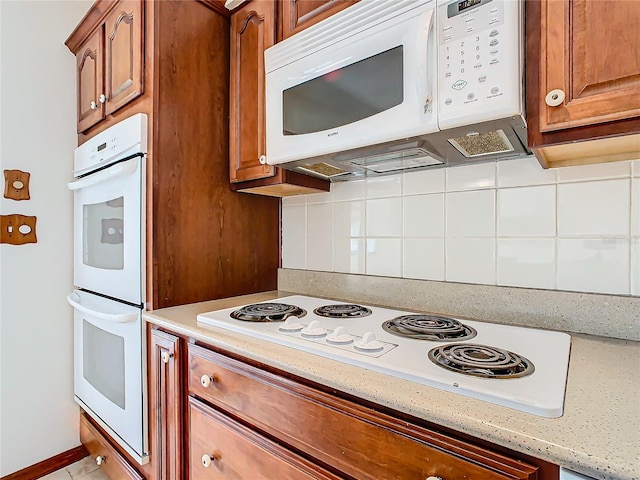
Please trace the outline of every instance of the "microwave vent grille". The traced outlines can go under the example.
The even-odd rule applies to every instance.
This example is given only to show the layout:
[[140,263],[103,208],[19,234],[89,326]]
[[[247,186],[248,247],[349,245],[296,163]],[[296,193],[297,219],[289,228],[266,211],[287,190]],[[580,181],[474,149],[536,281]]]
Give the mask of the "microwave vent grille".
[[447,139],[451,144],[467,158],[471,158],[485,155],[512,152],[515,150],[513,146],[505,134],[503,130],[496,130],[483,133],[470,133],[462,137]]
[[311,173],[320,176],[324,178],[332,178],[351,173],[347,171],[326,163],[317,163],[315,164],[311,164],[298,166],[297,169]]

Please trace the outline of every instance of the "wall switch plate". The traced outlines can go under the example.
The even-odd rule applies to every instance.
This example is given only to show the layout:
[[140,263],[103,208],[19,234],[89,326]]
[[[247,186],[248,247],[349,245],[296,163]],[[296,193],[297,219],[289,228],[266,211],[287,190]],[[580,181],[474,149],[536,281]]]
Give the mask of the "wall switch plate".
[[37,217],[33,216],[27,216],[19,214],[13,214],[11,215],[0,215],[0,243],[5,243],[15,245],[20,245],[28,243],[37,243],[36,232],[36,223]]
[[29,189],[30,173],[17,170],[4,170],[5,183],[4,196],[6,198],[14,200],[30,200]]

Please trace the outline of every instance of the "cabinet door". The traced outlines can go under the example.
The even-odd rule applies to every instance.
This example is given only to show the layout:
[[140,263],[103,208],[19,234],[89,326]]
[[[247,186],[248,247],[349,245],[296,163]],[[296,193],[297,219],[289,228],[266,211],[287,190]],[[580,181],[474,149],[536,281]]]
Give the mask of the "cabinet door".
[[640,116],[640,36],[637,29],[640,24],[640,5],[635,1],[605,0],[601,1],[577,0],[571,1],[541,0],[541,34],[540,68],[540,131],[545,132],[607,122]]
[[134,0],[119,1],[117,6],[110,12],[105,21],[105,87],[106,111],[107,116],[143,93],[143,63],[144,59],[143,48],[143,2]]
[[104,116],[104,106],[99,99],[103,91],[104,33],[103,28],[98,28],[85,42],[80,48],[76,56],[77,86],[77,107],[78,133],[83,132],[100,121]]
[[320,21],[357,2],[359,0],[284,0],[282,3],[282,34],[283,38],[287,38],[296,33]]
[[150,337],[150,376],[149,380],[150,388],[150,406],[149,411],[151,438],[150,455],[153,466],[153,480],[180,480],[182,467],[181,461],[182,457],[181,443],[182,435],[182,400],[181,377],[179,368],[180,348],[180,339],[173,335],[157,330],[151,330]]
[[253,1],[243,7],[232,15],[231,21],[230,96],[230,172],[231,182],[239,182],[272,176],[276,173],[274,166],[260,164],[260,157],[266,154],[265,111],[265,83],[264,50],[275,43],[275,1]]

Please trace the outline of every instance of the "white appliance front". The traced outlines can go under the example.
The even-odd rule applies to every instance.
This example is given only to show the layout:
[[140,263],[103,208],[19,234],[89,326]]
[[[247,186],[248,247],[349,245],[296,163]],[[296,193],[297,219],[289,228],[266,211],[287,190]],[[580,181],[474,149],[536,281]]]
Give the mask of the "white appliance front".
[[146,390],[143,385],[146,380],[142,337],[143,333],[142,309],[86,292],[76,290],[66,297],[74,309],[74,390],[76,401],[102,426],[141,464],[148,462],[146,407]]
[[144,157],[139,155],[85,176],[69,184],[74,193],[74,283],[77,287],[138,305],[143,305],[143,274],[142,263],[144,247],[143,237],[144,233],[143,197],[144,193]]
[[435,1],[406,0],[399,2],[361,2],[298,34],[265,51],[266,87],[266,112],[267,164],[276,164],[356,148],[408,136],[438,131],[434,104],[437,85],[436,69],[437,61],[434,26],[435,16]]

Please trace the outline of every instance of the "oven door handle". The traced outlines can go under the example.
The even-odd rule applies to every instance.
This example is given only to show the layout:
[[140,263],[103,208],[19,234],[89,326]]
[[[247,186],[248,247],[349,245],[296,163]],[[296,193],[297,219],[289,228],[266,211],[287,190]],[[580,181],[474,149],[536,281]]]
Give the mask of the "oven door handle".
[[116,164],[105,169],[91,174],[67,184],[69,189],[73,191],[95,185],[115,178],[128,176],[134,173],[138,167],[138,162],[136,158],[128,161]]
[[117,323],[129,323],[137,321],[138,317],[138,313],[108,313],[97,311],[81,304],[79,300],[81,298],[75,293],[71,293],[67,295],[68,303],[77,310],[99,319]]

